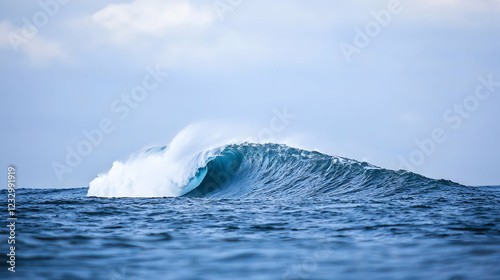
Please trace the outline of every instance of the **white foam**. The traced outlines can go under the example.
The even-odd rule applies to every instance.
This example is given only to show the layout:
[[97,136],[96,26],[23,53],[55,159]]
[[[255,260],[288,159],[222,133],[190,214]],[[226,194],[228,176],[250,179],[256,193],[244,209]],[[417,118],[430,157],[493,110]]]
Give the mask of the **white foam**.
[[207,159],[217,154],[221,147],[227,144],[240,143],[247,140],[241,137],[227,136],[235,133],[234,127],[224,126],[206,122],[191,125],[181,131],[164,150],[153,152],[142,152],[123,162],[115,161],[108,173],[100,175],[89,183],[88,196],[107,197],[175,197],[185,194],[184,187],[188,185],[190,179],[195,176],[197,170],[206,164]]

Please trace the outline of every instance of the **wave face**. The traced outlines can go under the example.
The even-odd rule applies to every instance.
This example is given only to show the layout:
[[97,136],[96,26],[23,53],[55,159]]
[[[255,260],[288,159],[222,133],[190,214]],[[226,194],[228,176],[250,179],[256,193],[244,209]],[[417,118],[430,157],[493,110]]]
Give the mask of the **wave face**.
[[429,190],[461,186],[450,181],[430,179],[410,172],[383,169],[364,162],[299,149],[279,144],[261,144],[244,143],[226,145],[193,154],[173,162],[166,147],[147,150],[125,163],[115,162],[108,174],[99,177],[90,183],[88,196],[117,197],[160,197],[177,196],[223,198],[267,198],[286,199],[323,197],[360,196],[387,197],[385,196],[423,194]]

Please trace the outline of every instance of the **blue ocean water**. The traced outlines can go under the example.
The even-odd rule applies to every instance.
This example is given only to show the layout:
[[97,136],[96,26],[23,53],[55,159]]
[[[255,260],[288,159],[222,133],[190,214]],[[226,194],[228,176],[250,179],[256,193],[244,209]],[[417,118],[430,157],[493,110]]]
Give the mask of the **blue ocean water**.
[[[130,177],[119,191],[114,183],[113,170],[97,179],[87,188],[63,189],[17,189],[18,219],[16,229],[16,273],[7,272],[7,262],[1,261],[0,279],[294,279],[500,279],[500,186],[473,187],[442,180],[433,180],[410,172],[386,170],[363,162],[311,152],[275,144],[243,144],[224,146],[196,156],[187,180],[171,180],[163,185],[173,188],[183,182],[176,198],[157,194],[172,193],[173,189],[143,189],[152,184],[140,185],[134,176]],[[7,253],[8,228],[2,226],[0,251]],[[145,151],[146,158],[162,155],[168,149],[158,148]],[[135,163],[112,166],[130,172],[125,166],[136,167]],[[7,190],[1,190],[0,195],[7,197]]]

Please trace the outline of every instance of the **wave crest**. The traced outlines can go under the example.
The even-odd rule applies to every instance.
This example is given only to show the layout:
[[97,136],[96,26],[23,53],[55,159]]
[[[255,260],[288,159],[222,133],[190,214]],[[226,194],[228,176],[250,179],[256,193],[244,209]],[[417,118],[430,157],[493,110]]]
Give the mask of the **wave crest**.
[[89,196],[113,197],[172,197],[179,196],[224,198],[245,197],[252,198],[265,197],[288,198],[341,196],[350,195],[385,196],[401,193],[409,194],[421,192],[439,186],[459,185],[448,181],[430,179],[410,172],[383,169],[370,164],[336,156],[331,156],[312,151],[307,151],[279,144],[263,144],[244,143],[226,145],[178,158],[172,156],[173,151],[165,147],[148,150],[124,163],[115,162],[108,174],[100,176],[91,182],[88,193]]

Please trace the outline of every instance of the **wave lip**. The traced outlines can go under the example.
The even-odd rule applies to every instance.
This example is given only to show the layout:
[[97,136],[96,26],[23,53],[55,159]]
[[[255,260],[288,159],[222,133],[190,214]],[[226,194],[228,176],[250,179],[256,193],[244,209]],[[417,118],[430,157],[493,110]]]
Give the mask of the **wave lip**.
[[124,163],[115,162],[109,173],[93,180],[90,184],[88,196],[116,197],[173,197],[178,196],[220,198],[234,198],[238,197],[255,198],[269,197],[283,198],[335,197],[348,195],[387,196],[398,194],[414,194],[432,189],[460,185],[447,181],[430,179],[410,172],[388,170],[363,162],[336,156],[331,156],[313,151],[307,151],[279,144],[265,144],[243,143],[226,145],[181,157],[173,158],[171,149],[161,148],[148,150]]

